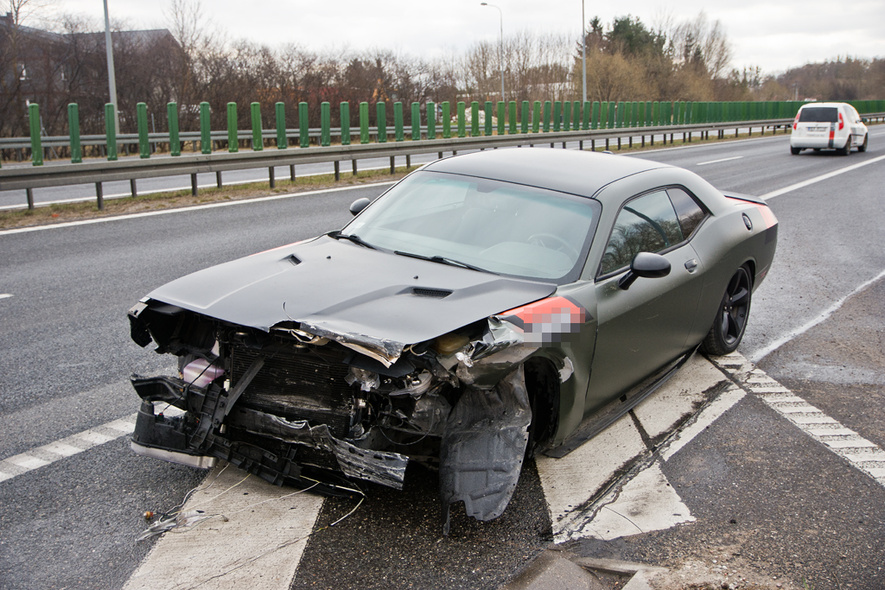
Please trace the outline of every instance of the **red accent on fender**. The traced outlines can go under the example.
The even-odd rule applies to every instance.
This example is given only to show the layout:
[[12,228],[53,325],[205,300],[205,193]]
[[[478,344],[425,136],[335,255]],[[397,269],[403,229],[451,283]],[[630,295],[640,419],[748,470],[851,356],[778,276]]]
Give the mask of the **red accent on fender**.
[[517,317],[527,325],[539,323],[550,323],[553,316],[561,316],[567,313],[569,315],[571,324],[583,324],[586,320],[586,311],[565,297],[556,296],[545,299],[497,314],[502,317],[513,316]]

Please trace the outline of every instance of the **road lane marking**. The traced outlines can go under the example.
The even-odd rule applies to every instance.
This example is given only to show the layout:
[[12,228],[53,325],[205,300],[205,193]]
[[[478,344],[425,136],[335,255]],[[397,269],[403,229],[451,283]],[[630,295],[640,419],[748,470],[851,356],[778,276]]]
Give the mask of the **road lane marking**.
[[37,226],[10,229],[0,231],[0,236],[22,233],[66,228],[124,220],[187,212],[224,207],[267,202],[332,192],[338,192],[396,184],[394,180],[376,183],[293,193],[289,193],[249,199],[211,203],[178,208],[166,209],[123,215],[105,217]]
[[[202,590],[259,587],[266,590],[286,590],[291,586],[308,539],[314,528],[324,499],[318,495],[273,485],[233,467],[216,466],[181,510],[183,514],[197,509],[213,516],[197,526],[165,532],[127,583],[123,590],[168,590],[198,587]],[[221,494],[236,487],[232,494]]]
[[[642,437],[653,438],[673,430],[677,424],[682,424],[664,445],[675,445],[677,451],[740,400],[741,396],[730,394],[730,388],[736,389],[721,372],[700,355],[696,356],[661,389],[634,409],[635,420],[629,415],[623,417],[610,427],[563,458],[537,457],[536,464],[550,513],[555,542],[591,537],[609,539],[668,528],[695,519],[659,470],[660,449],[648,448]],[[696,414],[695,404],[704,402],[711,394],[715,399]],[[685,422],[684,416],[695,414]]]
[[885,271],[882,272],[858,286],[852,291],[835,302],[817,316],[798,328],[789,332],[780,338],[776,339],[767,346],[753,353],[749,358],[752,362],[756,363],[769,354],[795,338],[803,334],[829,318],[844,305],[846,301],[885,277]]
[[860,168],[869,165],[885,160],[885,155],[873,159],[864,161],[850,166],[818,176],[774,191],[761,195],[760,198],[767,201],[779,196],[834,177]]
[[0,299],[10,298],[14,295],[10,294],[0,294]]
[[[764,372],[748,362],[745,366],[737,369],[733,366],[723,367],[724,371],[731,373],[747,391],[762,399],[767,405],[792,423],[802,431],[837,455],[848,461],[850,465],[869,476],[880,485],[885,486],[885,450],[837,421],[789,390]],[[713,358],[714,363],[719,364],[719,359]]]
[[129,434],[133,432],[137,414],[132,415],[101,425],[33,449],[0,461],[0,482],[4,481],[45,466]]
[[696,166],[702,166],[712,164],[725,162],[737,160],[745,158],[743,156],[735,156],[731,157],[697,163]]

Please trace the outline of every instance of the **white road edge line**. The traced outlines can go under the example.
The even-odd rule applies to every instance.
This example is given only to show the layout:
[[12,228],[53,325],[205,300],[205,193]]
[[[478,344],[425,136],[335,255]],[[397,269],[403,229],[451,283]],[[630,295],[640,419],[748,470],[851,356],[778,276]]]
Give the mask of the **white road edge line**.
[[0,236],[39,231],[74,227],[93,224],[170,214],[248,204],[274,201],[298,197],[309,196],[327,192],[339,192],[375,186],[393,185],[396,181],[383,182],[325,189],[294,193],[289,193],[251,199],[245,199],[185,207],[144,212],[125,215],[113,216],[47,225],[11,229],[0,231]]
[[847,300],[885,277],[885,271],[879,272],[879,274],[858,286],[854,290],[835,302],[817,316],[802,326],[789,332],[760,350],[754,352],[750,358],[751,362],[757,363],[766,356],[790,341],[821,323],[827,319],[842,307]]
[[702,166],[712,164],[725,162],[737,160],[745,158],[742,156],[735,156],[732,157],[697,163],[696,166]]
[[761,194],[760,198],[767,201],[777,197],[805,187],[863,167],[869,165],[885,160],[885,155],[873,159],[862,162],[800,182],[762,195]]
[[132,414],[123,418],[112,421],[33,449],[0,461],[0,482],[5,481],[100,445],[127,435],[133,432],[137,414]]

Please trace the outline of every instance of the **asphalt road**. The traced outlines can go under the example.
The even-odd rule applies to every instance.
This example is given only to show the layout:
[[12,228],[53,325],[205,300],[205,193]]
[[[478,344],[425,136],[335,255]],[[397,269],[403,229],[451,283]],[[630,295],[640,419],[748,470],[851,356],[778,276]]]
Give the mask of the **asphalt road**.
[[[348,219],[347,205],[358,197],[376,195],[382,188],[365,187],[286,199],[0,235],[0,461],[133,414],[138,401],[128,384],[129,372],[153,373],[165,367],[165,361],[129,341],[126,310],[152,288],[193,270],[337,228]],[[769,278],[757,292],[742,352],[778,380],[881,447],[885,442],[882,425],[882,317],[885,224],[878,187],[884,186],[885,128],[872,128],[869,152],[846,157],[809,153],[790,157],[786,136],[649,152],[642,156],[690,168],[722,189],[767,196],[781,226],[778,253]],[[567,548],[578,553],[641,561],[673,567],[687,559],[724,563],[813,588],[879,588],[884,587],[885,489],[791,426],[757,398],[748,396],[662,467],[698,521],[689,525],[607,541],[573,541]],[[0,482],[0,588],[121,588],[153,544],[134,540],[144,527],[143,510],[175,507],[204,473],[132,455],[123,436]],[[435,475],[421,472],[411,478],[403,495],[379,489],[343,526],[313,537],[305,551],[294,587],[496,587],[551,541],[550,523],[534,468],[529,465],[507,514],[492,523],[477,523],[456,514],[451,539],[440,541]],[[343,502],[325,502],[316,525],[321,527],[354,508]],[[778,190],[867,162],[857,169],[781,194]]]

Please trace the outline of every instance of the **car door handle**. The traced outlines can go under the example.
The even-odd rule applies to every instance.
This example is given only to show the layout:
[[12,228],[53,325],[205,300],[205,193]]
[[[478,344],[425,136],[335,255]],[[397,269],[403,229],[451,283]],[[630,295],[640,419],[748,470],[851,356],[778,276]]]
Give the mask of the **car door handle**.
[[692,273],[696,271],[698,266],[698,263],[696,259],[690,259],[684,263],[684,266],[689,273]]

